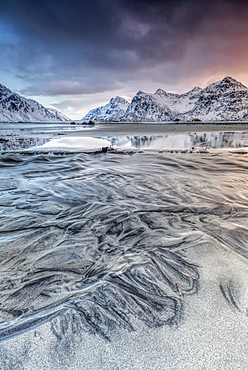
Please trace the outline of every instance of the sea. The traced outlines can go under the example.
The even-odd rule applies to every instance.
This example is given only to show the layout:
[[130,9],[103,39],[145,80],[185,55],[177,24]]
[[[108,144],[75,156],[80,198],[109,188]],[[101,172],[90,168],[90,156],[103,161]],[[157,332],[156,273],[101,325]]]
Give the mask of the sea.
[[189,125],[188,132],[164,131],[164,125],[156,125],[156,130],[135,124],[123,129],[118,124],[89,126],[70,124],[1,124],[0,135],[0,369],[147,369],[247,369],[248,344],[248,263],[248,131],[194,131],[194,125]]

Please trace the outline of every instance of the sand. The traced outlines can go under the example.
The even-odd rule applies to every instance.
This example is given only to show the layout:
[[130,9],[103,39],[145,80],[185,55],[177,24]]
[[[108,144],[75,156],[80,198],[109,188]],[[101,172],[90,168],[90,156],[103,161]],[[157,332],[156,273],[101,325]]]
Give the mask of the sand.
[[[0,159],[0,304],[0,370],[56,369],[85,370],[149,369],[246,370],[248,361],[247,320],[248,298],[247,280],[248,200],[248,157],[226,151],[205,153],[161,153],[157,150],[138,152],[133,155],[72,153],[67,155],[50,153],[30,155],[4,153]],[[84,137],[128,136],[154,136],[185,133],[248,130],[246,125],[202,125],[100,124],[99,126],[66,132],[66,136]],[[54,138],[61,134],[57,129]]]

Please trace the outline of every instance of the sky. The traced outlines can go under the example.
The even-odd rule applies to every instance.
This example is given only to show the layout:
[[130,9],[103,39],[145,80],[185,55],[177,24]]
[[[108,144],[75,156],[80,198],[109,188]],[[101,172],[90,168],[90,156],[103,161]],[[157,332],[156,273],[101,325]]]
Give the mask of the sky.
[[25,97],[34,99],[46,106],[55,108],[73,119],[80,119],[91,109],[105,104],[113,97],[118,95],[130,100],[140,90],[147,92],[154,92],[159,88],[172,92],[183,93],[197,86],[204,87],[229,75],[248,86],[248,0],[134,0],[0,0],[0,83]]

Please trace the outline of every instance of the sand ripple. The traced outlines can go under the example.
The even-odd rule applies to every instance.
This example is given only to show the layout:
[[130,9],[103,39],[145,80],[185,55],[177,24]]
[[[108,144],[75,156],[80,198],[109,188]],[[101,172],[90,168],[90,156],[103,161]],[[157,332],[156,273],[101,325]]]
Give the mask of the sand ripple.
[[[66,156],[6,154],[1,156],[0,203],[1,207],[0,242],[0,339],[10,338],[46,322],[51,322],[53,332],[59,339],[69,331],[84,331],[101,336],[109,341],[113,331],[120,327],[131,331],[135,329],[135,317],[151,327],[178,324],[182,315],[185,295],[197,293],[201,280],[200,267],[187,258],[186,250],[208,243],[221,244],[247,259],[247,222],[248,188],[247,175],[248,161],[246,157],[228,154],[200,156],[138,153],[131,157],[107,154],[97,155],[71,154]],[[220,293],[230,305],[240,310],[233,283],[223,280],[220,284]]]

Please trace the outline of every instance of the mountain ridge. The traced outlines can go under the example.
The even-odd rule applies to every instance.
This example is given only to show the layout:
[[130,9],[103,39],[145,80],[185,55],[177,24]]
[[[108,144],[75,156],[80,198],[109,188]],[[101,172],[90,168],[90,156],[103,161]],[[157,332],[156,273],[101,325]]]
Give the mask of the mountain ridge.
[[[236,120],[243,119],[248,113],[248,88],[240,82],[229,76],[227,76],[221,80],[210,84],[204,88],[196,86],[188,92],[181,94],[170,93],[160,88],[153,93],[146,93],[139,90],[130,103],[126,101],[125,105],[126,109],[123,114],[124,108],[122,105],[122,110],[118,110],[118,104],[113,104],[118,97],[111,99],[109,103],[104,106],[92,109],[82,120],[104,120],[108,121],[113,120],[133,122],[132,121],[138,122],[145,121],[150,122],[173,121],[186,121],[194,119],[205,121]],[[110,109],[114,105],[114,112]]]
[[66,116],[54,109],[45,107],[36,101],[31,99],[28,99],[12,91],[4,85],[0,84],[0,122],[27,122],[60,121],[65,121],[70,120]]
[[111,98],[110,100],[105,106],[92,109],[87,114],[83,119],[86,120],[90,120],[95,119],[94,116],[100,117],[97,119],[110,120],[118,120],[125,114],[126,110],[129,105],[129,102],[125,99],[121,97],[117,96],[115,98]]

